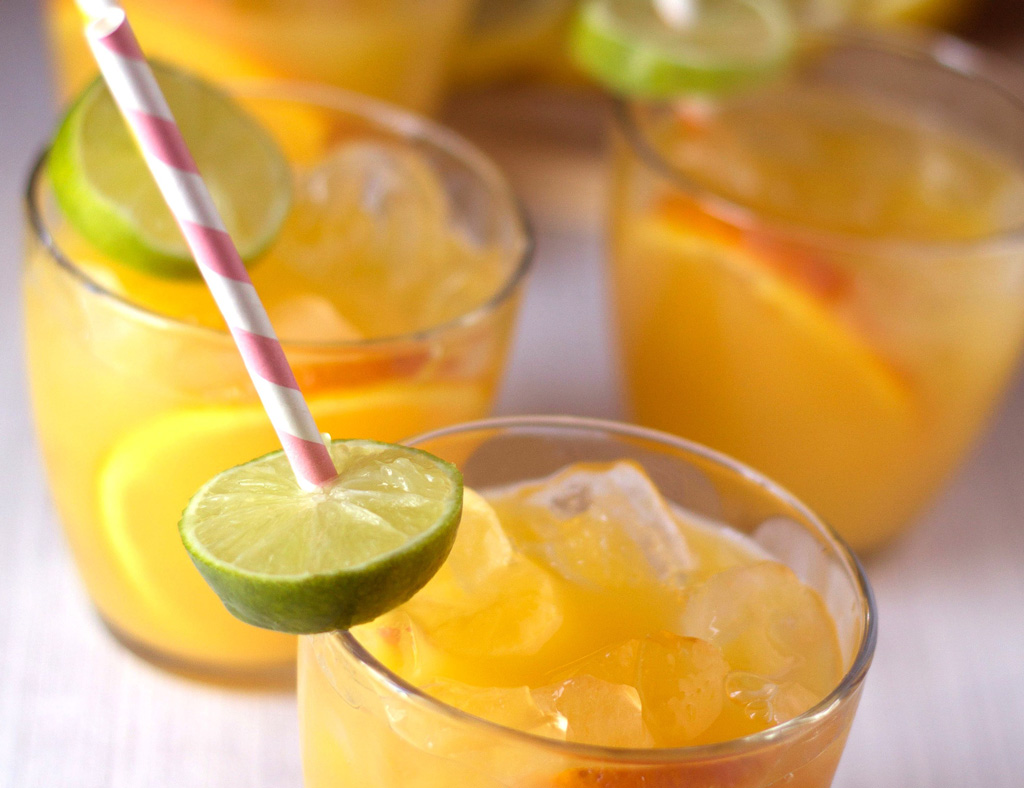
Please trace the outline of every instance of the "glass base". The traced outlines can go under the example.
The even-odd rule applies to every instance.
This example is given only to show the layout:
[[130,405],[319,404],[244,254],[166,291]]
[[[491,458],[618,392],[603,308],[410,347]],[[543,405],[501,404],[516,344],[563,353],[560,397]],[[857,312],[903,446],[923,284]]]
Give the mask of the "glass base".
[[234,666],[190,660],[159,651],[125,633],[99,614],[99,619],[114,638],[123,646],[135,655],[157,668],[190,680],[240,689],[294,691],[296,678],[295,660],[251,666]]

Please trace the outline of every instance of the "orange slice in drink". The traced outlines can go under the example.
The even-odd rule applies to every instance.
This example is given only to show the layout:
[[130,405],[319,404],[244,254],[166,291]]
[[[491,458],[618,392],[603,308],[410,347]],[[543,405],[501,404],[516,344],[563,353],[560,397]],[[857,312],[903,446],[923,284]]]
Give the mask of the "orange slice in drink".
[[[853,311],[844,278],[813,259],[783,262],[773,258],[786,250],[755,251],[741,237],[680,221],[676,215],[659,214],[625,220],[616,284],[629,381],[638,382],[634,408],[640,421],[710,445],[759,468],[792,489],[827,517],[856,522],[877,518],[872,502],[851,501],[850,485],[882,482],[899,460],[886,447],[907,442],[922,425],[912,388],[853,324],[840,319],[841,309]],[[814,456],[828,456],[828,462],[815,463]]]
[[[181,544],[176,523],[195,491],[217,473],[279,448],[263,408],[255,404],[242,406],[217,406],[170,411],[142,425],[115,445],[100,472],[98,494],[101,520],[108,546],[149,610],[154,629],[153,639],[166,640],[178,654],[191,643],[202,644],[207,655],[221,651],[227,656],[235,653],[238,639],[252,636],[253,630],[234,619],[195,569]],[[414,386],[391,384],[311,397],[309,403],[319,426],[336,437],[365,436],[394,440],[425,429],[477,417],[486,410],[485,394],[476,386],[453,383]]]
[[[688,346],[726,319],[731,322],[719,332],[738,335],[727,347],[732,358],[742,355],[751,362],[743,368],[783,374],[813,396],[835,396],[837,404],[851,404],[854,412],[869,410],[887,421],[908,416],[910,391],[891,366],[853,328],[840,321],[828,303],[851,286],[841,272],[809,257],[801,258],[763,239],[745,240],[740,233],[708,216],[702,225],[670,208],[636,224],[634,243],[650,264],[647,292],[653,291],[650,281],[658,281],[657,292],[670,293],[680,302],[680,321],[660,321],[659,328],[675,332]],[[740,342],[739,334],[751,333],[751,343]],[[674,347],[675,336],[662,338],[663,343]],[[682,334],[698,321],[696,334]],[[710,357],[709,364],[721,363]]]

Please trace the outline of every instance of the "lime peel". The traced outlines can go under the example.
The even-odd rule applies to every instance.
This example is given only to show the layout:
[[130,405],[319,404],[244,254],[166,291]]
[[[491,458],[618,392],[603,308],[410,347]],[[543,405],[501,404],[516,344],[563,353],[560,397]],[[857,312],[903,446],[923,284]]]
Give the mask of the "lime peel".
[[774,75],[790,58],[795,40],[793,21],[787,7],[778,0],[719,0],[697,4],[686,16],[686,23],[673,24],[660,10],[655,0],[585,0],[577,13],[570,34],[571,51],[578,66],[609,89],[625,95],[656,99],[698,94],[719,94],[761,81]]
[[300,489],[281,450],[217,474],[195,494],[178,524],[181,538],[194,564],[231,613],[249,624],[285,632],[310,633],[344,629],[369,621],[408,600],[438,571],[451,549],[461,515],[463,490],[461,475],[454,466],[421,450],[369,440],[335,440],[328,445],[340,476],[329,485],[310,494]]
[[[200,274],[180,232],[102,77],[95,79],[73,103],[58,128],[48,156],[48,174],[57,203],[69,224],[99,251],[128,266],[164,277],[196,277]],[[157,62],[152,69],[243,261],[256,259],[275,240],[291,205],[292,178],[289,164],[271,134],[219,88],[177,69]]]

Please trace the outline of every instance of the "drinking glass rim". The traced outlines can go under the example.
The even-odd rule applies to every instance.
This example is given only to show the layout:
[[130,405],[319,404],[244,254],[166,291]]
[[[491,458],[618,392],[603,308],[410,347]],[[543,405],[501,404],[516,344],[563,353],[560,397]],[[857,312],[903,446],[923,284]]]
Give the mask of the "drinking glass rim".
[[623,748],[560,741],[506,726],[469,713],[440,701],[391,671],[366,650],[349,631],[339,631],[316,636],[328,638],[385,683],[390,690],[423,707],[459,723],[477,726],[530,745],[585,758],[632,764],[663,765],[693,761],[721,759],[774,743],[805,730],[825,719],[862,683],[871,664],[877,640],[877,608],[873,592],[861,563],[840,535],[789,491],[743,463],[703,445],[657,430],[610,420],[571,416],[524,415],[491,418],[462,423],[418,435],[403,442],[411,445],[468,432],[522,427],[535,428],[567,428],[590,433],[609,433],[617,437],[639,438],[667,446],[715,463],[750,481],[791,506],[817,527],[840,557],[853,579],[863,601],[862,629],[859,645],[850,666],[830,693],[807,711],[783,723],[749,735],[710,744],[667,748]]
[[[452,319],[411,332],[352,340],[302,341],[281,337],[284,347],[302,350],[348,349],[372,350],[400,344],[425,343],[447,333],[476,325],[495,312],[513,297],[533,266],[536,246],[535,234],[524,204],[497,165],[475,145],[457,133],[430,119],[377,99],[325,84],[300,81],[256,78],[232,80],[219,85],[233,96],[305,103],[357,117],[406,141],[421,141],[465,164],[494,193],[505,203],[520,237],[517,259],[498,290],[487,300]],[[231,342],[229,330],[189,322],[151,309],[115,292],[91,276],[60,248],[44,218],[41,203],[42,181],[51,146],[47,144],[37,156],[29,174],[23,198],[26,215],[34,237],[48,253],[49,257],[87,289],[118,304],[146,321]]]
[[[806,226],[794,221],[767,216],[755,206],[724,196],[714,189],[703,186],[672,165],[649,141],[647,134],[636,121],[634,108],[668,103],[638,98],[618,98],[613,99],[613,122],[643,164],[697,200],[703,208],[727,222],[747,227],[760,226],[811,247],[870,253],[884,252],[891,257],[924,259],[947,255],[957,256],[969,252],[995,253],[1017,250],[1024,245],[1024,221],[977,238],[958,240],[919,240],[897,237],[868,238],[849,233]],[[859,45],[907,60],[926,63],[938,70],[982,85],[1013,107],[1024,121],[1024,71],[1012,61],[951,35],[922,30],[880,31],[852,28],[843,30],[817,33],[812,41],[828,46]],[[1014,72],[1022,76],[1021,87],[1015,88],[1003,75]]]

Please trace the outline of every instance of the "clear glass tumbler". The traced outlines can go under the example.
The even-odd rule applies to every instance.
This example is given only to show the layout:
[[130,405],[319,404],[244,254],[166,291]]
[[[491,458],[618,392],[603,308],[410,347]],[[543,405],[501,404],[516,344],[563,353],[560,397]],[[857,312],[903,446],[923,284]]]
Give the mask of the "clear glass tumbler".
[[[166,280],[95,262],[98,254],[69,228],[53,198],[43,154],[28,184],[26,257],[24,283],[28,369],[36,424],[54,501],[85,585],[106,625],[127,645],[160,665],[197,675],[244,680],[293,675],[295,638],[242,624],[228,613],[191,564],[178,538],[177,521],[191,494],[216,472],[275,449],[277,441],[227,331],[172,318],[160,311],[173,298],[210,299],[200,280]],[[251,272],[320,428],[336,437],[392,439],[488,414],[499,381],[533,247],[519,204],[498,170],[478,151],[445,129],[388,106],[331,88],[258,82],[238,87],[234,96],[276,135],[298,173],[341,145],[379,144],[417,157],[444,191],[446,227],[419,227],[423,233],[450,232],[461,252],[485,266],[496,288],[470,310],[412,333],[378,333],[367,339],[338,340],[328,296],[335,292],[358,299],[359,279],[329,273],[335,256],[347,254],[346,248],[292,245],[283,251],[273,245]],[[464,259],[448,276],[445,261],[436,259],[420,296],[448,302],[473,274]],[[290,265],[300,253],[314,274],[300,285]],[[394,311],[376,295],[367,307],[382,321]],[[299,221],[308,215],[301,206],[292,210]]]
[[849,33],[811,42],[787,72],[753,90],[716,99],[620,103],[616,113],[610,235],[610,267],[618,341],[630,414],[637,422],[699,441],[752,465],[791,489],[822,515],[858,550],[876,548],[906,526],[942,485],[985,424],[1019,358],[1024,333],[1024,106],[1002,67],[961,42],[940,38],[904,39]]
[[569,463],[629,459],[641,466],[671,504],[739,530],[791,569],[823,598],[836,623],[845,669],[844,678],[826,698],[801,716],[757,734],[713,745],[668,749],[623,749],[564,743],[505,728],[440,703],[385,668],[347,632],[300,638],[299,702],[304,768],[308,788],[346,784],[384,788],[422,788],[469,784],[481,788],[516,785],[537,788],[667,788],[686,785],[707,788],[828,787],[837,767],[872,657],[876,633],[874,602],[863,571],[842,540],[794,497],[758,473],[704,447],[640,427],[565,417],[521,417],[489,420],[452,427],[413,439],[410,443],[454,462],[461,468],[467,485],[480,490],[543,478]]
[[[386,100],[423,113],[433,110],[441,96],[447,65],[471,13],[474,0],[124,0],[123,5],[148,56],[180,64],[216,81],[249,78],[301,80],[328,84]],[[97,71],[83,34],[81,17],[73,0],[46,0],[46,16],[59,95],[64,101],[72,98]]]

